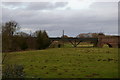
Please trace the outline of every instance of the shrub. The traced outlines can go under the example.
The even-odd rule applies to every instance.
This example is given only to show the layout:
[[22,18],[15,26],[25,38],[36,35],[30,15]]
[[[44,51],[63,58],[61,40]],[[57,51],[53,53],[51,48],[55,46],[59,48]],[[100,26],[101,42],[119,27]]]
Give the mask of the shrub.
[[6,78],[23,78],[25,75],[24,70],[23,72],[24,68],[23,65],[5,65],[5,67],[3,67],[3,70],[2,75],[3,79]]
[[40,31],[42,30],[36,32],[37,38],[36,43],[37,41],[37,49],[43,49],[47,48],[50,44],[50,41],[46,32],[47,31]]

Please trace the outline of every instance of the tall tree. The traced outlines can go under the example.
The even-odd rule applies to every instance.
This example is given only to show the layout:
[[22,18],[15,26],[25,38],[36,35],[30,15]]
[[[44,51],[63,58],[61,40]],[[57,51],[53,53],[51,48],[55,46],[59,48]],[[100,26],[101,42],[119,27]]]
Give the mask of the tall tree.
[[46,32],[47,31],[42,31],[40,30],[36,32],[37,34],[37,48],[40,49],[44,49],[48,47],[50,43],[49,40],[48,36]]
[[1,50],[6,51],[12,50],[13,49],[11,48],[15,46],[12,46],[12,45],[13,41],[13,39],[12,41],[14,33],[20,28],[16,25],[18,25],[18,23],[14,21],[8,21],[10,22],[6,22],[6,23],[2,25],[2,44],[3,42],[2,47],[3,49]]
[[42,40],[43,35],[42,37],[42,31],[40,30],[41,31],[36,31],[37,35],[37,49],[42,49],[43,43],[43,38]]
[[43,32],[43,48],[47,48],[50,44],[50,41],[48,36],[45,30]]

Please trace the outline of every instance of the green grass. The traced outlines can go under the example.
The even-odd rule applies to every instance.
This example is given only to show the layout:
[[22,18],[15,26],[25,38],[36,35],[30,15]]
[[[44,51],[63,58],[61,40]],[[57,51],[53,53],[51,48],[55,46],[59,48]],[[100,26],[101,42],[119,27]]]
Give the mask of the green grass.
[[[4,66],[7,64],[19,64],[24,65],[24,70],[26,74],[26,76],[24,77],[29,78],[33,77],[38,78],[117,78],[118,76],[118,49],[116,48],[48,48],[50,49],[42,50],[29,51],[15,52],[9,53],[7,58],[6,58]],[[113,59],[111,60],[109,62],[109,59]]]

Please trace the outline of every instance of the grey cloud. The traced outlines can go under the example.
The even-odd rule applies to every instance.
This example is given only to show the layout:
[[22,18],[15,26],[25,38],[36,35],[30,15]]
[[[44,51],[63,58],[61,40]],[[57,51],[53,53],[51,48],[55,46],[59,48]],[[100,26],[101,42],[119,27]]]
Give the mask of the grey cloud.
[[118,2],[96,2],[89,7],[94,8],[99,9],[97,8],[102,9],[110,9],[111,7],[111,11],[114,7],[115,9],[118,5],[117,6]]
[[56,1],[55,6],[60,7],[66,6],[68,3],[69,2],[57,2]]
[[27,9],[34,10],[49,10],[61,7],[65,7],[67,4],[67,2],[58,2],[54,3],[48,2],[43,2],[35,3],[37,2],[34,2],[30,3],[27,7]]
[[[46,4],[50,4],[49,3],[33,4],[32,3],[28,5],[31,6],[25,10],[18,9],[14,10],[10,10],[5,8],[3,10],[3,19],[2,19],[4,22],[11,19],[11,18],[16,21],[21,25],[22,30],[26,29],[27,31],[27,28],[29,33],[29,30],[36,31],[34,30],[42,29],[47,30],[49,35],[52,36],[60,36],[62,32],[63,28],[65,30],[65,34],[66,34],[69,36],[75,36],[79,34],[80,33],[94,32],[98,32],[102,31],[106,33],[116,34],[117,32],[117,12],[117,3],[94,3],[93,6],[92,4],[89,10],[53,10],[51,9],[64,6],[63,4],[63,3],[59,3],[55,3],[54,6],[50,7],[51,5],[52,4],[48,5]],[[51,11],[46,12],[40,11],[39,12],[40,6],[39,8],[37,7],[41,5],[42,10],[50,9],[52,10]],[[49,6],[49,8],[47,7],[42,7],[46,5]],[[66,4],[68,3],[64,3]],[[103,6],[101,5],[103,4]]]
[[20,2],[2,2],[2,5],[9,6],[16,6],[14,7],[22,5],[24,3]]
[[54,2],[56,3],[48,2],[4,2],[3,5],[10,7],[17,7],[17,9],[19,9],[24,6],[24,9],[27,10],[50,10],[62,7],[64,7],[69,3],[67,2]]

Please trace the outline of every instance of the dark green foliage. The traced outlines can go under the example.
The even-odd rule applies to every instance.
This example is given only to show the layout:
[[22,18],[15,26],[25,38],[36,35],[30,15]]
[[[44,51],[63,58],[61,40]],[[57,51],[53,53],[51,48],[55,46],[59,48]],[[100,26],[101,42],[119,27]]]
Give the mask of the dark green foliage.
[[20,50],[24,50],[28,48],[27,39],[28,36],[25,36],[29,34],[27,34],[22,32],[18,35],[14,36],[16,40],[13,41],[17,41],[18,47],[19,45]]
[[36,39],[37,38],[30,36],[28,38],[27,36],[27,41],[28,49],[36,49],[36,44],[37,46],[36,42],[37,44]]
[[6,23],[2,25],[2,33],[7,36],[13,36],[13,34],[17,31],[15,30],[19,29],[18,25],[17,27],[18,23],[14,21],[8,21],[10,22],[6,22]]
[[50,41],[46,32],[47,31],[40,31],[42,30],[36,32],[37,38],[36,42],[37,40],[37,49],[43,49],[47,48],[50,44]]
[[28,48],[27,42],[25,37],[20,37],[19,41],[20,39],[19,44],[21,50],[24,50]]
[[50,41],[46,32],[47,31],[43,31],[43,48],[47,48],[50,44]]
[[35,32],[35,36],[34,34],[30,34],[30,35],[24,32],[17,32],[16,34],[16,31],[20,28],[16,25],[18,25],[17,22],[13,21],[9,21],[2,25],[2,44],[3,42],[2,47],[2,51],[4,52],[17,51],[29,49],[43,49],[47,48],[50,44],[50,42],[47,34],[46,31],[42,31],[40,30]]
[[37,45],[37,49],[42,49],[43,43],[43,37],[42,39],[43,36],[41,31],[37,31],[36,34],[37,32],[37,41],[36,39]]
[[13,43],[12,46],[13,44],[12,51],[23,50],[27,49],[28,48],[27,41],[26,37],[16,35],[15,37],[14,35],[12,42],[13,40]]
[[28,48],[26,41],[23,41],[21,45],[20,44],[21,50],[24,50]]
[[2,47],[2,51],[11,51],[14,46],[12,45],[13,41],[13,36],[15,33],[19,28],[17,25],[18,25],[17,22],[13,21],[8,21],[10,22],[6,22],[6,23],[2,25],[2,44],[3,42]]
[[25,75],[24,70],[23,72],[24,68],[23,65],[6,65],[6,67],[3,67],[2,78],[23,78]]

